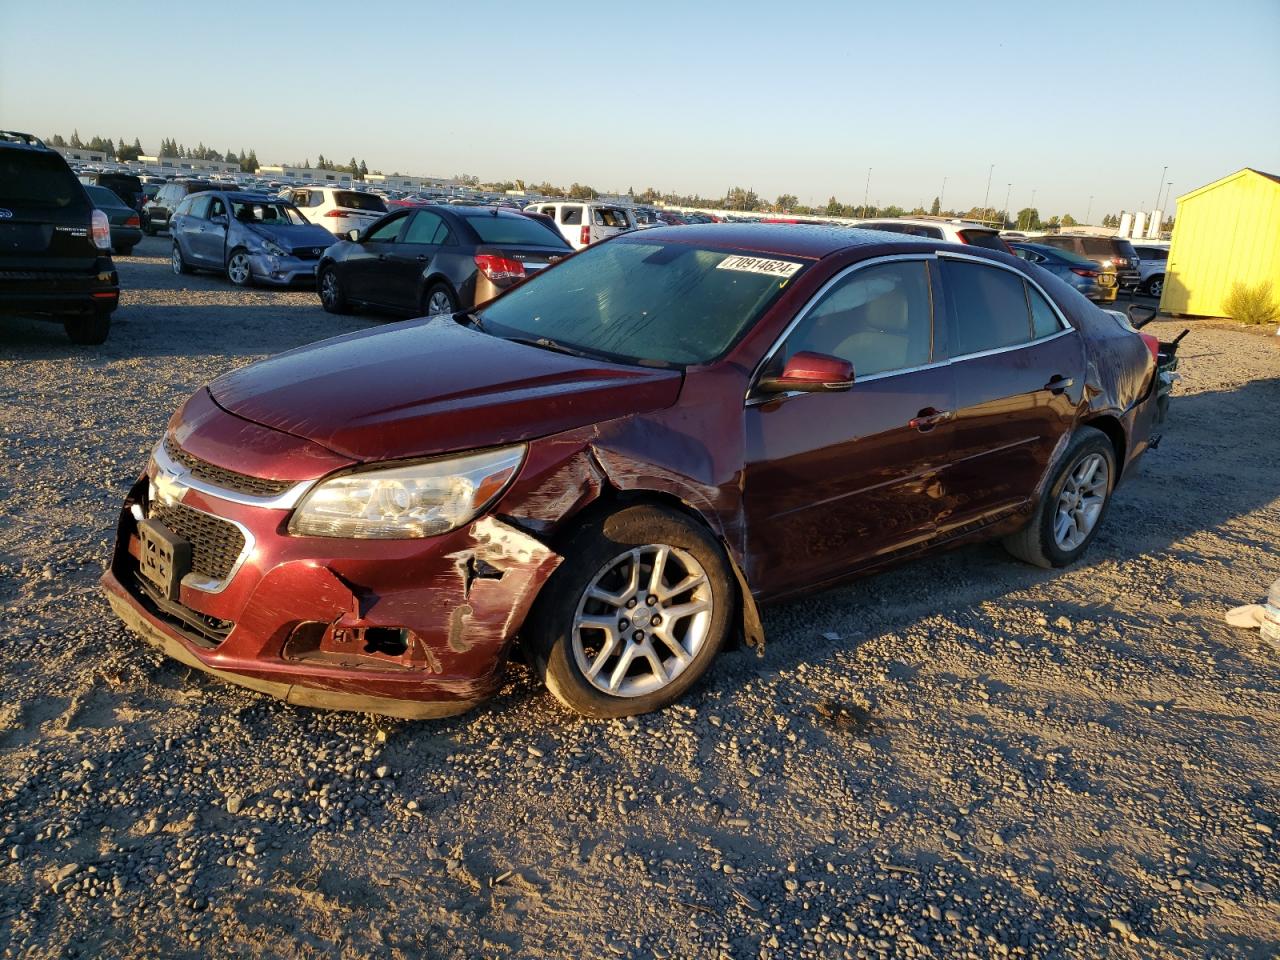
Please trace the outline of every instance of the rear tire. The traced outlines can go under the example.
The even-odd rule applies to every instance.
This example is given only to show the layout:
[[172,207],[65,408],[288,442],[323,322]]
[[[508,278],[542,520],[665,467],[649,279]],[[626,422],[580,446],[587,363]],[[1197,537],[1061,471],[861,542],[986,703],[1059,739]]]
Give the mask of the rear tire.
[[336,270],[332,265],[327,265],[321,272],[318,283],[318,292],[324,309],[328,312],[336,314],[351,314],[351,306],[342,289],[341,282]]
[[112,314],[108,311],[96,311],[89,314],[73,317],[69,317],[64,320],[64,329],[71,342],[78,345],[99,345],[105,342],[109,334]]
[[1143,292],[1147,295],[1152,297],[1159,298],[1162,294],[1164,282],[1164,275],[1155,275],[1148,279],[1143,287]]
[[1075,562],[1084,554],[1104,520],[1109,507],[1117,473],[1115,453],[1109,438],[1097,428],[1080,426],[1071,440],[1028,525],[1003,541],[1006,550],[1020,560],[1047,569],[1065,567]]
[[193,273],[194,269],[185,261],[179,244],[176,239],[172,241],[171,258],[171,268],[176,275],[185,275]]
[[446,284],[438,282],[432,285],[423,295],[422,304],[422,316],[440,316],[451,315],[458,312],[459,306],[456,297]]
[[593,718],[623,717],[655,711],[677,700],[705,674],[729,633],[737,600],[736,583],[720,543],[703,527],[685,515],[648,505],[635,505],[579,526],[561,552],[565,559],[542,590],[528,622],[527,637],[535,668],[552,694],[569,708]]

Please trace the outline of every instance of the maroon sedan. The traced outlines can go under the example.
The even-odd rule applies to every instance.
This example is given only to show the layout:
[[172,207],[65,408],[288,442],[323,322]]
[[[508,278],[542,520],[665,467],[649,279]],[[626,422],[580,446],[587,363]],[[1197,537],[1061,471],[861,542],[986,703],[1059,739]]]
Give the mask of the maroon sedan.
[[194,394],[176,414],[125,504],[105,589],[116,612],[142,636],[186,664],[299,704],[426,718],[460,712],[493,694],[517,645],[560,700],[589,716],[624,716],[663,707],[695,683],[726,643],[763,644],[757,605],[959,543],[1001,536],[1014,556],[1047,567],[1072,563],[1089,547],[1117,483],[1148,444],[1155,362],[1141,335],[1046,272],[1003,253],[863,230],[754,224],[656,228],[585,249],[474,313],[420,320],[312,345],[227,374]]

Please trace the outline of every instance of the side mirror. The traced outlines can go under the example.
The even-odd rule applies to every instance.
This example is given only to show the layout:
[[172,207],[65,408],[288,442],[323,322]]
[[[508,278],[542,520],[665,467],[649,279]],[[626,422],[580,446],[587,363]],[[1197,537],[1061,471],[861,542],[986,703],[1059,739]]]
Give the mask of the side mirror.
[[802,350],[791,357],[778,376],[762,378],[758,384],[758,390],[765,393],[804,392],[808,393],[825,392],[842,392],[850,389],[854,381],[854,370],[851,362],[837,357]]
[[1135,303],[1131,303],[1127,308],[1126,312],[1131,325],[1136,329],[1140,329],[1152,320],[1158,315],[1158,308],[1146,306]]
[[360,242],[360,234],[358,229],[353,228],[345,233],[345,238],[352,242]]

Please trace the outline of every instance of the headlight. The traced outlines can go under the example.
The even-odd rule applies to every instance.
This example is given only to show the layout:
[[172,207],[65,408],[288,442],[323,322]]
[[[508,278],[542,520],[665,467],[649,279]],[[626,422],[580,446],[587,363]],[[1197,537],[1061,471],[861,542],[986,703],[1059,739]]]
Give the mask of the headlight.
[[279,257],[288,256],[288,251],[279,245],[269,240],[262,241],[262,249],[270,255]]
[[527,448],[522,445],[392,468],[363,471],[334,477],[315,486],[298,506],[288,528],[294,535],[351,538],[399,539],[435,536],[453,530],[477,516],[498,498],[513,480],[523,460]]

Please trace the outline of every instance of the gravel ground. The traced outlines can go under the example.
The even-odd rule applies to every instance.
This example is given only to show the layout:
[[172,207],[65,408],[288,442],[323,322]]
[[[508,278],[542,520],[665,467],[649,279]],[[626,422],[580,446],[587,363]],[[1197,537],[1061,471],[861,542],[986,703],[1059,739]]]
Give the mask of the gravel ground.
[[1184,343],[1184,377],[1162,445],[1123,486],[1086,564],[1052,573],[1017,564],[992,545],[968,548],[766,611],[767,653],[728,653],[683,705],[629,722],[588,722],[564,712],[520,669],[493,703],[459,719],[418,723],[300,709],[212,680],[154,654],[114,622],[96,588],[122,495],[172,411],[191,390],[230,367],[306,342],[382,322],[324,315],[311,292],[234,292],[222,278],[172,276],[163,237],[118,262],[127,293],[104,348],[72,348],[54,325],[7,321],[0,332],[0,605],[0,956],[567,957],[1172,956],[1274,957],[1280,938],[1280,652],[1221,622],[1224,608],[1256,600],[1279,573],[1280,353],[1272,336],[1201,324]]

